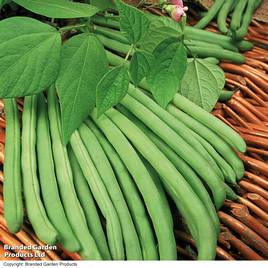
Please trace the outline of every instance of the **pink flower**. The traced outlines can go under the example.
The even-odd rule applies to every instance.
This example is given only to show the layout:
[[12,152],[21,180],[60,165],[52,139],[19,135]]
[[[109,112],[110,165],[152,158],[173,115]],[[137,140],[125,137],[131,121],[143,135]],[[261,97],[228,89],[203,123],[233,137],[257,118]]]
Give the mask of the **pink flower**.
[[172,5],[176,5],[182,7],[183,9],[183,1],[181,0],[170,0],[170,2]]
[[171,15],[172,19],[174,19],[176,21],[180,21],[181,17],[186,15],[186,13],[185,13],[188,9],[188,7],[183,7],[183,4],[182,1],[178,0],[172,0],[172,2],[174,2],[182,4],[182,5],[167,5],[165,8],[166,11]]

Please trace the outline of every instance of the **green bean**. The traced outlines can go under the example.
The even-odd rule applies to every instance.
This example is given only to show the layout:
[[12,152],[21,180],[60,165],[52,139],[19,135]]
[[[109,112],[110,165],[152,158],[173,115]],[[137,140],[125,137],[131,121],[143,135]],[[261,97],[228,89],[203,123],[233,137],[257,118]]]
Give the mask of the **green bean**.
[[185,29],[185,37],[186,39],[197,40],[210,43],[217,44],[223,47],[224,49],[233,51],[237,51],[237,48],[242,51],[246,51],[252,49],[253,45],[251,42],[243,40],[238,42],[233,42],[232,38],[228,36],[215,33],[198,29],[194,28],[195,27],[186,26]]
[[188,39],[184,40],[184,44],[189,47],[193,47],[195,46],[200,47],[204,47],[218,49],[222,49],[222,46],[221,46],[217,44],[209,43],[199,40],[186,40]]
[[89,187],[81,169],[77,160],[70,146],[67,146],[68,154],[73,174],[74,180],[75,189],[79,200],[84,212],[89,230],[95,240],[101,255],[104,260],[110,260],[111,258],[109,250],[104,232],[102,226],[98,212],[96,207],[95,202]]
[[192,117],[176,108],[176,107],[172,105],[168,105],[167,108],[168,112],[169,112],[180,120],[186,125],[210,143],[229,164],[233,169],[238,179],[242,178],[244,173],[244,167],[242,162],[236,154],[228,143],[224,140],[214,131],[201,123]]
[[[106,49],[107,50],[105,50],[108,61],[110,65],[117,66],[121,65],[124,61],[124,59],[116,54],[113,53]],[[126,64],[129,65],[129,63],[127,60]]]
[[78,161],[84,175],[95,199],[100,209],[102,214],[106,220],[106,225],[107,237],[112,259],[117,260],[124,260],[125,256],[123,241],[122,232],[118,216],[102,180],[80,136],[78,131],[75,131],[72,135],[70,139],[70,143],[73,151]]
[[239,40],[241,41],[236,41],[235,43],[239,50],[243,52],[246,51],[251,50],[253,47],[253,43],[249,42],[251,41],[243,40]]
[[173,221],[171,212],[167,197],[166,193],[163,187],[162,188],[162,183],[160,179],[158,174],[148,161],[138,152],[138,155],[143,163],[145,167],[149,173],[159,193],[161,198],[161,202],[164,204],[167,209],[165,211],[167,220],[168,219],[170,219],[170,224],[173,224]]
[[[246,51],[252,49],[253,45],[251,42],[243,40],[242,41],[233,43],[231,37],[199,29],[190,26],[186,26],[185,29],[185,39],[189,40],[198,40],[200,41],[219,45],[225,49],[235,51],[237,51],[237,48],[242,51]],[[95,23],[102,26],[119,30],[120,27],[119,22],[110,17],[111,18],[106,18],[98,16],[96,16],[91,20]]]
[[101,259],[97,246],[88,229],[86,219],[76,194],[73,180],[73,176],[69,160],[66,146],[63,143],[61,137],[61,133],[60,114],[59,107],[56,95],[56,91],[54,87],[51,87],[48,91],[48,111],[50,126],[52,142],[52,150],[54,159],[57,182],[58,184],[60,195],[65,212],[72,229],[80,244],[81,248],[80,252],[83,258],[88,259],[97,260]]
[[226,25],[226,21],[227,17],[233,6],[233,4],[234,0],[226,0],[221,7],[217,15],[217,24],[218,28],[222,33],[226,34],[228,31],[228,29]]
[[36,129],[37,137],[37,150],[38,168],[40,181],[40,185],[45,208],[49,219],[57,231],[59,235],[59,240],[64,246],[68,250],[72,252],[76,252],[80,249],[80,245],[71,228],[68,221],[63,208],[60,197],[56,179],[54,161],[52,155],[52,150],[48,117],[47,106],[43,94],[38,94],[38,104],[37,131]]
[[246,145],[244,141],[237,132],[236,132],[226,125],[221,121],[212,115],[190,101],[186,98],[181,95],[178,94],[177,93],[173,99],[173,104],[180,109],[191,116],[193,118],[194,118],[211,129],[215,132],[227,142],[231,145],[235,147],[238,151],[243,152],[247,151],[246,150]]
[[129,41],[128,40],[121,32],[117,30],[109,29],[108,28],[96,25],[94,25],[94,30],[97,34],[101,34],[107,37],[115,40],[122,43],[130,45]]
[[99,142],[97,138],[87,125],[83,124],[79,127],[79,132],[82,140],[105,186],[112,202],[118,215],[122,230],[123,237],[124,241],[127,260],[142,260],[142,254],[138,236],[127,205],[112,168],[108,159]]
[[224,49],[220,49],[216,48],[195,46],[188,47],[191,52],[191,55],[193,55],[204,58],[209,57],[214,57],[220,60],[227,60],[236,63],[241,64],[245,62],[245,58],[242,54]]
[[119,21],[112,17],[95,16],[90,18],[91,22],[93,22],[95,24],[105,27],[107,27],[118,30],[120,29],[120,25]]
[[158,260],[158,254],[155,243],[153,231],[151,227],[145,207],[136,186],[127,169],[123,163],[119,156],[115,150],[109,142],[104,135],[96,126],[91,120],[87,119],[86,123],[94,133],[98,139],[110,162],[112,166],[125,198],[132,216],[140,240],[141,248],[142,246],[143,258],[145,260]]
[[[216,45],[206,46],[200,46],[200,44],[198,45],[189,46],[189,50],[191,51],[191,54],[196,55],[202,57],[216,57],[214,58],[229,60],[236,63],[242,63],[246,60],[245,59],[243,55],[236,52],[231,51],[214,46]],[[106,48],[114,50],[120,53],[127,54],[130,48],[130,45],[124,44],[112,39],[109,39],[108,37],[98,34],[97,35],[98,37],[101,42]],[[135,52],[131,52],[131,56],[133,53]]]
[[209,214],[213,222],[217,233],[219,233],[219,220],[215,208],[207,191],[200,179],[188,164],[181,158],[161,139],[156,135],[138,119],[125,108],[121,104],[117,105],[117,109],[126,116],[140,128],[153,142],[165,155],[174,165],[177,169],[184,177],[185,179],[190,185],[194,191],[206,207]]
[[248,0],[247,6],[242,21],[241,26],[235,33],[234,38],[237,39],[242,39],[247,34],[249,25],[250,25],[251,21],[255,8],[255,0]]
[[173,226],[170,220],[165,217],[166,206],[160,202],[161,198],[157,189],[148,172],[132,146],[126,138],[118,128],[106,115],[102,115],[100,118],[96,119],[96,109],[91,114],[93,120],[102,131],[106,137],[115,149],[123,162],[132,176],[143,198],[149,214],[152,221],[158,242],[160,257],[161,260],[174,260],[177,258],[176,253],[176,245],[173,230]]
[[202,29],[206,27],[213,19],[216,15],[222,6],[224,4],[225,0],[215,0],[214,4],[210,7],[207,13],[198,23],[194,25],[195,28]]
[[28,96],[24,98],[24,110],[22,116],[22,126],[21,149],[21,161],[23,184],[24,196],[26,205],[27,215],[29,219],[38,238],[42,241],[48,244],[55,244],[58,240],[58,234],[49,220],[47,216],[41,199],[39,183],[37,175],[37,168],[35,147],[36,145],[36,135],[35,128],[36,130],[37,107],[37,96],[36,95],[32,96]]
[[215,249],[217,237],[216,233],[213,227],[213,224],[203,204],[186,181],[177,170],[175,167],[138,127],[115,109],[109,109],[106,113],[109,117],[126,136],[130,140],[133,145],[154,168],[165,183],[172,194],[179,210],[185,219],[192,234],[196,239],[198,250],[198,259],[215,259]]
[[148,109],[139,102],[129,95],[126,95],[120,103],[128,109],[154,132],[160,137],[179,155],[192,167],[209,186],[213,194],[214,202],[217,208],[219,209],[223,203],[225,199],[226,195],[222,181],[214,170],[210,168],[210,166],[205,158],[194,149],[181,137],[165,123],[154,114]]
[[232,97],[234,93],[234,91],[225,90],[221,90],[219,98],[220,103],[221,102],[225,102],[232,98]]
[[262,0],[256,0],[255,3],[255,4],[254,8],[257,9],[260,5],[262,2]]
[[235,31],[240,27],[241,23],[242,16],[247,4],[248,0],[238,0],[238,1],[237,5],[236,5],[233,13],[231,18],[230,29],[233,31]]
[[[103,35],[99,34],[96,33],[95,35],[97,36],[100,41],[106,48],[114,50],[120,53],[126,54],[128,53],[130,49],[130,45],[129,44],[125,44],[117,41],[118,40],[111,39]],[[134,54],[134,51],[133,51],[129,54],[132,55]]]
[[23,222],[23,214],[22,188],[20,152],[20,128],[18,110],[17,106],[16,99],[4,99],[4,108],[6,119],[5,147],[4,175],[3,193],[4,195],[4,214],[7,225],[9,231],[13,233],[17,233],[20,229]]
[[195,134],[195,136],[215,160],[216,162],[222,170],[222,171],[227,182],[231,183],[232,184],[236,184],[236,175],[231,166],[226,162],[222,156],[218,154],[218,153],[209,142],[208,142],[202,137],[193,131],[192,132],[194,136]]
[[222,173],[215,161],[206,150],[200,143],[192,134],[191,130],[164,109],[162,108],[148,96],[138,89],[134,88],[131,84],[129,87],[128,93],[134,98],[145,106],[162,120],[182,138],[191,146],[205,158],[217,174],[223,179]]
[[219,59],[218,59],[214,57],[212,57],[210,56],[203,59],[210,63],[217,65],[220,63]]
[[229,185],[225,184],[226,192],[227,199],[228,199],[232,201],[236,201],[238,200],[238,196],[237,195]]

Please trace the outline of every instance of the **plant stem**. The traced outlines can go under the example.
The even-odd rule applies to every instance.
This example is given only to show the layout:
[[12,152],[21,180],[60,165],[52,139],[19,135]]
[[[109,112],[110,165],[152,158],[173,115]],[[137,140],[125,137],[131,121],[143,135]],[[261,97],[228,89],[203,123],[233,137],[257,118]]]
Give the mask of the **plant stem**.
[[125,57],[124,61],[127,62],[129,57],[130,56],[132,51],[134,47],[134,45],[132,44],[128,52],[127,53],[126,57]]
[[67,26],[59,28],[59,30],[60,32],[67,31],[71,30],[76,29],[82,28],[87,26],[87,24],[83,23],[85,24],[80,24]]

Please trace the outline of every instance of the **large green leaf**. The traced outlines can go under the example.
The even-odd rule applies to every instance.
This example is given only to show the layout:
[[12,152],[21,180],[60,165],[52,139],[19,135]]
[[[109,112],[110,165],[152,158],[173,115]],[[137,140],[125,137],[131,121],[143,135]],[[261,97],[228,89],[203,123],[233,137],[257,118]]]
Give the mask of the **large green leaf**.
[[10,3],[12,0],[0,0],[0,9],[6,4]]
[[88,115],[91,110],[95,107],[96,99],[96,87],[102,77],[108,70],[108,62],[104,48],[97,38],[92,34],[85,33],[73,37],[67,41],[63,47],[61,58],[61,64],[59,76],[56,82],[56,85],[60,101],[62,116],[63,139],[65,144],[74,130],[79,127],[82,122]]
[[120,28],[123,33],[128,39],[130,43],[135,44],[145,36],[148,30],[150,24],[150,20],[148,18],[143,12],[136,8],[132,6],[128,5],[124,3],[120,0],[115,0],[115,2],[120,14]]
[[97,112],[98,116],[102,115],[105,111],[119,103],[126,94],[128,89],[129,83],[129,78],[127,68],[124,64],[120,66],[116,67],[111,70],[104,75],[102,79],[97,86],[96,99]]
[[183,35],[182,30],[180,24],[173,20],[167,17],[163,17],[147,16],[149,17],[151,22],[146,36],[143,37],[140,41],[140,47],[145,50],[152,52],[157,45],[158,45],[164,40],[170,37],[180,38]]
[[75,18],[90,17],[96,14],[100,10],[95,6],[83,3],[72,2],[67,0],[13,0],[18,4],[31,11],[37,14],[52,18]]
[[0,97],[3,98],[16,97],[30,95],[44,90],[54,82],[57,76],[58,72],[61,44],[61,39],[60,35],[55,28],[31,18],[23,17],[13,17],[0,21]]
[[109,0],[88,0],[91,4],[96,6],[97,7],[102,10],[111,9],[115,8],[115,3],[114,5],[113,1]]
[[205,60],[201,59],[192,59],[188,64],[186,72],[182,80],[180,92],[181,94],[207,111],[211,111],[214,107],[219,97],[220,93],[224,86],[225,82],[225,78],[223,70],[218,66],[214,64],[210,63]]
[[156,100],[162,107],[166,107],[167,105],[172,99],[177,91],[178,91],[180,82],[185,72],[187,64],[187,54],[184,46],[182,42],[177,38],[171,37],[161,42],[155,49],[153,53],[155,58],[150,71],[147,81],[151,88],[151,92]]
[[134,54],[131,59],[131,63],[130,64],[129,69],[133,83],[136,87],[141,81],[141,80],[147,76],[149,72],[154,59],[154,58],[152,54],[147,52],[148,51],[141,50],[137,50]]

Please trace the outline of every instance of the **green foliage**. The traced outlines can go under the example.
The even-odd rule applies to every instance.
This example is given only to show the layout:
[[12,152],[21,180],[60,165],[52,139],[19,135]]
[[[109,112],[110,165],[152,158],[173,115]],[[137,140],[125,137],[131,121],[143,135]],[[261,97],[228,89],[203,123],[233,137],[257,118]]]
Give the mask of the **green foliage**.
[[148,30],[150,25],[150,21],[145,14],[136,8],[131,6],[124,3],[120,0],[115,0],[115,2],[120,14],[120,28],[123,33],[127,38],[131,44],[137,44],[146,34]]
[[62,116],[63,139],[65,144],[74,130],[79,127],[82,122],[88,115],[91,110],[95,107],[96,91],[97,85],[102,77],[108,70],[108,63],[104,49],[102,45],[96,37],[92,34],[85,33],[74,36],[65,43],[62,50],[60,72],[56,82],[56,86],[60,101]]
[[150,86],[152,94],[156,100],[162,107],[166,107],[167,105],[172,99],[177,91],[178,91],[181,80],[185,72],[187,64],[187,57],[186,50],[182,41],[175,37],[171,37],[164,40],[159,44],[156,47],[153,52],[154,58],[150,72],[147,81]]
[[120,66],[116,67],[109,71],[104,75],[102,79],[99,83],[97,87],[96,98],[96,103],[98,116],[99,116],[109,109],[119,103],[126,94],[128,89],[129,83],[129,77],[128,73],[127,68],[124,64]]
[[0,94],[1,98],[19,97],[38,93],[38,92],[42,91],[53,83],[57,77],[59,65],[61,42],[60,34],[56,30],[55,28],[31,18],[23,17],[13,17],[0,21]]
[[[36,94],[46,89],[55,82],[60,102],[63,140],[66,144],[70,136],[75,129],[79,127],[82,122],[93,108],[97,107],[98,117],[111,107],[117,105],[127,93],[130,78],[136,87],[143,79],[147,79],[152,88],[153,96],[164,108],[177,91],[186,67],[186,53],[182,41],[183,30],[181,25],[167,18],[161,18],[154,16],[149,16],[135,7],[129,5],[120,0],[115,0],[113,4],[110,0],[88,0],[83,3],[64,0],[14,0],[15,3],[34,13],[52,18],[80,18],[78,24],[68,26],[57,29],[49,25],[27,17],[14,17],[0,21],[0,98],[19,97]],[[111,70],[108,69],[108,62],[104,48],[97,37],[93,33],[89,18],[102,10],[106,10],[111,8],[119,10],[119,22],[121,31],[130,43],[130,50],[125,59],[125,63]],[[68,40],[61,46],[61,33],[70,29],[83,30],[83,34],[76,35]],[[132,56],[128,72],[127,67],[127,61],[131,54]],[[0,5],[8,2],[10,0],[0,0]],[[133,55],[132,50],[136,51]]]
[[99,8],[100,10],[113,9],[115,8],[115,4],[110,0],[90,0],[90,1],[88,0],[88,2],[89,2],[93,5]]
[[98,8],[92,5],[81,3],[76,2],[72,2],[68,0],[13,0],[13,1],[34,13],[48,17],[53,18],[75,18],[90,17],[96,14],[99,10]]
[[144,78],[148,75],[154,59],[154,56],[150,53],[146,51],[142,50],[137,50],[132,57],[129,69],[132,80],[134,85],[137,86],[142,80]]
[[156,46],[164,40],[171,37],[180,38],[182,38],[183,34],[183,32],[180,24],[169,18],[165,17],[161,17],[149,16],[149,18],[151,22],[148,31],[147,35],[140,41],[140,47],[143,49],[147,50],[148,52],[152,52]]
[[188,62],[187,69],[182,81],[180,91],[181,94],[207,111],[211,111],[215,105],[219,97],[220,93],[224,86],[225,82],[225,78],[223,70],[215,64],[210,63],[205,60],[201,59],[194,59]]

